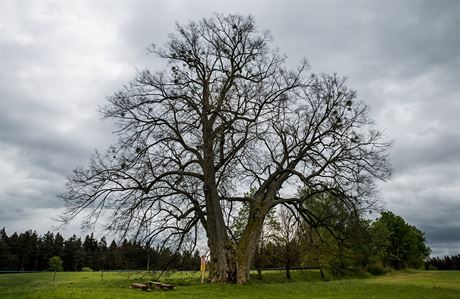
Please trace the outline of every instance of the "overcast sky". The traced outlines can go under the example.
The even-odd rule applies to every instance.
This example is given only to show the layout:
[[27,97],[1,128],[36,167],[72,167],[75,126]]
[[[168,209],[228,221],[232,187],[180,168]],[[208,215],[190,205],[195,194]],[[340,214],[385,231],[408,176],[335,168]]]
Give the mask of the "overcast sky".
[[[0,47],[0,114],[1,141],[0,154],[0,227],[5,227],[8,234],[29,229],[44,233],[57,224],[53,220],[62,210],[62,204],[55,196],[63,191],[66,178],[76,166],[85,165],[94,149],[104,150],[114,139],[111,123],[102,121],[98,109],[108,96],[130,80],[138,69],[159,67],[161,63],[145,51],[150,43],[164,44],[176,21],[182,23],[211,16],[215,13],[253,14],[259,29],[269,29],[274,37],[273,45],[286,54],[290,65],[294,65],[304,57],[310,61],[313,72],[337,73],[349,77],[349,85],[358,91],[358,97],[370,106],[372,116],[378,125],[394,143],[390,158],[394,174],[391,181],[380,184],[380,195],[385,207],[424,231],[434,255],[455,254],[460,250],[460,1],[388,1],[377,4],[371,1],[252,1],[100,1],[95,4],[88,1],[41,1],[33,5],[26,2],[0,1]],[[80,234],[79,223],[73,223],[63,235]]]

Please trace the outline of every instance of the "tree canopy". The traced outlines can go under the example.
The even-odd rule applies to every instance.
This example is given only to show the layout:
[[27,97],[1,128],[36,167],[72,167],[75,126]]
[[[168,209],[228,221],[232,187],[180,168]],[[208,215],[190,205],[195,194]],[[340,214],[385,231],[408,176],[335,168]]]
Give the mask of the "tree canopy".
[[384,256],[384,262],[386,265],[396,269],[407,268],[420,268],[424,266],[425,261],[429,256],[431,252],[430,248],[425,245],[425,240],[424,233],[414,226],[408,224],[402,217],[398,216],[393,213],[388,211],[381,214],[381,217],[376,220],[373,226],[380,226],[385,230],[388,235],[388,240],[387,249]]
[[[133,81],[108,98],[108,103],[102,110],[105,117],[117,122],[119,141],[105,153],[95,152],[87,168],[77,168],[69,179],[66,192],[61,196],[68,206],[63,221],[68,221],[81,212],[87,212],[87,224],[92,225],[103,216],[108,228],[147,242],[162,240],[171,246],[194,245],[201,230],[206,234],[211,257],[210,263],[211,281],[229,281],[243,283],[249,279],[249,270],[265,219],[270,210],[280,204],[288,206],[304,217],[312,219],[313,215],[303,204],[309,197],[326,192],[335,194],[351,209],[359,209],[373,203],[374,179],[387,179],[391,174],[385,158],[389,146],[368,116],[368,107],[356,98],[356,92],[347,87],[346,80],[335,74],[311,74],[306,60],[290,71],[286,66],[286,57],[270,47],[272,37],[268,31],[258,31],[253,18],[237,15],[216,15],[199,21],[177,26],[164,47],[152,46],[149,51],[168,65],[164,70],[144,70],[139,72]],[[248,205],[247,221],[238,241],[231,238],[232,220],[243,204]],[[307,191],[300,197],[297,190],[301,188]]]

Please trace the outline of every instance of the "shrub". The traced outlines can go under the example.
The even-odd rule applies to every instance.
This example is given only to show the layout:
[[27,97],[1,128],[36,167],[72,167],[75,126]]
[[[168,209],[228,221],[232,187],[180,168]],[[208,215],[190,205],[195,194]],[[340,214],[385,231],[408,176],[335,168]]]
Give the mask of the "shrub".
[[381,264],[379,263],[375,263],[368,266],[367,271],[373,275],[383,275],[387,273],[388,272],[386,268]]
[[89,267],[82,267],[82,272],[93,272],[93,270]]

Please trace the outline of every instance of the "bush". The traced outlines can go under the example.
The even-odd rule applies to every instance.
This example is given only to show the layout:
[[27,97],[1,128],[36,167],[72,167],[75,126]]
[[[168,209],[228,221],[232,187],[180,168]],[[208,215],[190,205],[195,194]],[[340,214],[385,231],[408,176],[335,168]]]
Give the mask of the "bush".
[[438,270],[438,268],[431,264],[427,264],[425,267],[425,270]]
[[375,263],[368,266],[367,271],[373,275],[383,275],[387,273],[388,272],[386,268],[381,264],[379,263]]
[[89,267],[82,267],[82,270],[80,271],[85,272],[93,272],[93,270]]

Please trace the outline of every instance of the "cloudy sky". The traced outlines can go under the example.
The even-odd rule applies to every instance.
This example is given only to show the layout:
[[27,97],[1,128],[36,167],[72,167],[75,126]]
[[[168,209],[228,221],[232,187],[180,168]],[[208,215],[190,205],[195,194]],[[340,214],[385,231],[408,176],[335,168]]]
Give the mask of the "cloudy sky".
[[[112,123],[102,121],[97,108],[105,103],[105,98],[130,80],[138,69],[157,68],[162,65],[154,56],[147,55],[146,48],[151,43],[162,45],[174,28],[175,21],[185,22],[211,16],[214,12],[253,14],[260,29],[269,29],[275,38],[273,44],[289,57],[288,63],[294,65],[305,56],[310,62],[313,72],[337,73],[349,77],[349,85],[358,91],[358,97],[370,106],[372,114],[378,125],[394,143],[390,158],[395,172],[391,181],[380,184],[380,195],[385,207],[425,231],[428,243],[435,255],[459,253],[460,246],[460,1],[387,1],[377,4],[371,1],[139,1],[101,1],[94,3],[87,1],[38,1],[34,3],[1,0],[0,9],[0,227],[5,227],[8,234],[29,229],[44,233],[57,224],[53,221],[62,210],[62,204],[55,196],[63,191],[66,178],[76,166],[85,165],[94,149],[104,150],[114,140]],[[64,234],[79,233],[79,223],[72,223]]]

